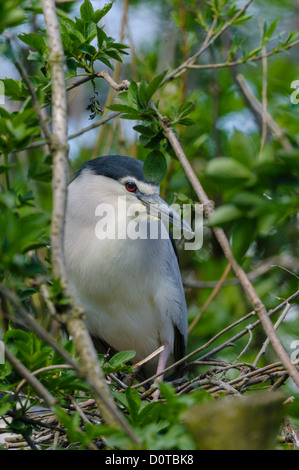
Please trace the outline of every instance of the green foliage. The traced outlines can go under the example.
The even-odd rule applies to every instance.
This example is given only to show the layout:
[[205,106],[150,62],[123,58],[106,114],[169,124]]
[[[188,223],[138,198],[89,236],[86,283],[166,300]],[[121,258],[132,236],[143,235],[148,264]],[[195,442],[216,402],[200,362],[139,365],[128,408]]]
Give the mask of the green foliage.
[[165,176],[167,171],[167,164],[163,153],[157,150],[153,150],[153,151],[149,153],[146,159],[144,164],[143,171],[145,176],[148,181],[153,181],[157,183],[161,182]]
[[41,58],[43,58],[48,54],[48,50],[45,39],[38,33],[29,33],[27,34],[23,33],[18,36],[18,37],[21,41],[37,51],[37,52]]
[[[103,9],[94,11],[90,0],[85,0],[80,9],[81,18],[75,18],[75,21],[68,18],[60,18],[61,34],[67,60],[68,70],[69,70],[68,77],[76,76],[78,68],[82,68],[88,73],[95,73],[94,66],[98,60],[113,69],[111,59],[122,61],[121,55],[128,53],[125,50],[128,46],[118,43],[112,38],[107,36],[103,30],[97,24],[109,11],[113,3],[106,4]],[[97,37],[97,48],[90,43]]]
[[16,26],[20,24],[24,21],[25,17],[24,9],[22,8],[22,4],[24,4],[24,0],[10,0],[1,2],[0,7],[0,34],[2,34],[5,29]]
[[[42,369],[46,370],[40,373],[38,377],[40,381],[48,390],[52,395],[63,401],[66,393],[74,393],[85,392],[89,390],[87,386],[77,376],[76,371],[60,368],[59,365],[63,363],[60,357],[48,344],[38,338],[34,332],[11,328],[5,334],[3,340],[7,346],[29,371],[36,371]],[[0,374],[2,381],[2,390],[6,390],[15,384],[17,378],[11,367],[7,367],[7,363],[0,365]],[[74,347],[71,341],[66,341],[63,348],[71,354],[74,354]],[[31,397],[35,392],[30,390]],[[52,371],[51,366],[56,366]],[[33,405],[28,404],[29,408]]]
[[[0,263],[0,278],[2,279],[5,274],[9,273],[17,275],[32,275],[45,272],[44,268],[37,258],[32,257],[28,257],[27,253],[39,247],[45,247],[49,242],[47,230],[50,220],[48,214],[36,210],[33,204],[33,196],[31,192],[24,192],[13,189],[0,193],[0,252],[1,256]],[[1,171],[6,172],[12,167],[4,166]]]
[[[123,351],[118,353],[117,353],[107,362],[103,362],[102,366],[104,374],[114,373],[114,374],[119,372],[128,373],[133,373],[133,370],[131,366],[126,364],[128,362],[132,359],[133,359],[135,355],[135,351]],[[104,355],[101,360],[104,361]]]
[[[109,106],[109,109],[120,112],[123,119],[136,120],[141,120],[143,124],[134,126],[134,130],[140,133],[139,142],[147,149],[154,149],[146,157],[143,170],[146,178],[150,181],[160,183],[165,177],[167,170],[167,165],[164,153],[160,150],[170,153],[173,157],[173,152],[168,142],[165,138],[160,126],[157,121],[156,114],[152,100],[153,96],[161,86],[166,75],[167,70],[158,75],[148,84],[144,77],[138,86],[132,79],[128,90],[118,95],[121,103]],[[194,103],[187,102],[178,108],[172,107],[170,115],[170,124],[192,125],[193,121],[185,117],[193,110]]]
[[36,116],[33,109],[23,108],[18,112],[9,113],[1,107],[0,112],[1,119],[0,122],[0,151],[4,153],[9,153],[13,151],[19,151],[25,149],[29,145],[33,138],[37,136],[40,132],[40,129],[38,125]]
[[[194,443],[192,438],[186,433],[186,429],[181,423],[181,418],[184,412],[192,405],[196,403],[201,403],[211,399],[210,395],[204,392],[195,392],[189,395],[177,396],[175,390],[170,384],[164,383],[160,383],[159,387],[163,401],[156,403],[142,400],[137,390],[128,387],[124,393],[115,392],[115,397],[128,412],[128,418],[132,426],[136,428],[142,441],[142,448],[159,450],[168,449],[177,449],[181,450],[188,449],[194,449]],[[127,448],[128,444],[127,439],[120,435],[116,435],[107,439],[109,444],[122,448]]]

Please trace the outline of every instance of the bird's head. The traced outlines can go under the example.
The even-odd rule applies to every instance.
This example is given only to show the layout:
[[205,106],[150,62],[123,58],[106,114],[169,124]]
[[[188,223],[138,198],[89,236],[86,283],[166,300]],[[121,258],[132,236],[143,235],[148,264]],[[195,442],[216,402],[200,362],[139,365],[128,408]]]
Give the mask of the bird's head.
[[[161,220],[180,227],[184,230],[192,232],[188,224],[182,219],[178,212],[168,205],[159,195],[160,190],[159,185],[146,179],[143,173],[143,162],[134,158],[116,155],[110,155],[93,159],[84,163],[73,183],[73,197],[79,201],[84,194],[88,201],[93,200],[115,207],[118,205],[120,198],[126,198],[127,205],[129,209],[127,216],[135,217],[136,212],[138,211],[140,220]],[[86,205],[91,205],[86,201]]]

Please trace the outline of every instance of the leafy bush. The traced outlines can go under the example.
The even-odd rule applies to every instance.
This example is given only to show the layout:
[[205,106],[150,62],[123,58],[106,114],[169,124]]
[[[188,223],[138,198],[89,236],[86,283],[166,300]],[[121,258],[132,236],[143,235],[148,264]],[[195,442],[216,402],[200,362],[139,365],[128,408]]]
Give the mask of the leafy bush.
[[[280,448],[294,447],[298,414],[298,397],[284,364],[278,363],[275,351],[269,346],[258,361],[266,336],[227,260],[216,241],[214,228],[222,228],[231,244],[234,258],[244,269],[274,322],[291,307],[291,311],[279,327],[279,336],[289,355],[296,352],[298,329],[298,259],[298,105],[291,102],[292,84],[299,76],[298,62],[294,52],[298,46],[295,9],[287,2],[255,2],[255,8],[241,8],[232,0],[204,2],[200,7],[193,1],[144,2],[122,2],[122,29],[119,41],[109,35],[104,24],[117,6],[109,2],[96,11],[91,1],[58,3],[57,10],[66,66],[66,88],[69,94],[69,129],[77,128],[70,138],[69,178],[88,158],[109,153],[136,156],[144,161],[145,176],[161,184],[161,194],[170,202],[198,202],[198,198],[164,129],[172,129],[215,210],[205,221],[203,247],[198,251],[180,252],[180,263],[186,290],[190,328],[188,343],[189,359],[198,358],[198,363],[189,364],[187,377],[181,383],[160,383],[161,400],[152,401],[148,387],[139,387],[130,363],[135,351],[120,352],[110,359],[100,354],[99,361],[115,404],[139,440],[138,446],[125,431],[103,422],[94,402],[89,402],[92,392],[86,377],[72,366],[67,357],[81,365],[82,358],[61,324],[70,301],[61,284],[53,275],[50,254],[50,236],[52,201],[53,150],[42,128],[41,115],[46,126],[52,126],[52,81],[49,46],[40,1],[3,0],[0,6],[0,51],[3,57],[1,84],[5,92],[5,102],[0,111],[0,276],[1,332],[5,346],[26,369],[21,371],[16,362],[6,360],[0,367],[1,384],[0,415],[10,432],[23,435],[23,447],[90,449],[196,449],[196,441],[184,423],[184,412],[192,406],[230,394],[244,394],[283,387],[286,399],[294,403],[285,411],[292,419],[281,423],[285,438]],[[163,27],[167,23],[169,40],[145,37],[137,45],[126,21],[141,5]],[[55,401],[45,418],[46,399],[27,381],[34,376]],[[93,125],[78,129],[87,119],[94,119]],[[29,328],[24,315],[24,309],[32,319]],[[39,336],[45,330],[50,336]],[[14,64],[20,76],[13,72]]]

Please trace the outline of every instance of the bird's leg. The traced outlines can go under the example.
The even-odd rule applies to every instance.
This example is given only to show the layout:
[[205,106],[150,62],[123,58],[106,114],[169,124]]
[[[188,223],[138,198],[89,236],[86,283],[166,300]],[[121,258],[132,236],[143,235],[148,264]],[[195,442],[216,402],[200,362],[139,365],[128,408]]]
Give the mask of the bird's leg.
[[[171,351],[171,347],[170,344],[165,344],[163,349],[161,353],[160,354],[158,362],[157,371],[156,373],[162,372],[166,367],[167,361],[169,357]],[[164,374],[160,374],[155,380],[153,385],[157,385],[161,380],[162,382],[164,378]],[[152,395],[154,400],[156,400],[159,398],[160,392],[158,388]]]

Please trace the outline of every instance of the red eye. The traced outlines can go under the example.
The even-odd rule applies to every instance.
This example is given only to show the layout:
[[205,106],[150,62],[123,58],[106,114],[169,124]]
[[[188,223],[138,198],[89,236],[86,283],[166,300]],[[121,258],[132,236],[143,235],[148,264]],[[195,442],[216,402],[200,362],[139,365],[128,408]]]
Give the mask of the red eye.
[[135,192],[137,189],[137,187],[135,183],[133,182],[127,182],[125,186],[128,191],[131,192]]

